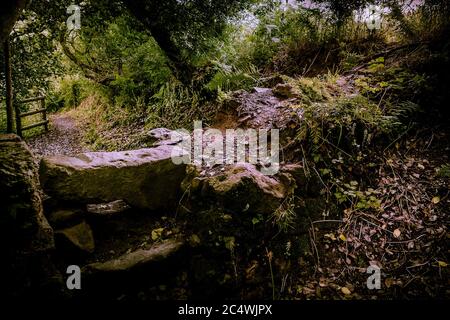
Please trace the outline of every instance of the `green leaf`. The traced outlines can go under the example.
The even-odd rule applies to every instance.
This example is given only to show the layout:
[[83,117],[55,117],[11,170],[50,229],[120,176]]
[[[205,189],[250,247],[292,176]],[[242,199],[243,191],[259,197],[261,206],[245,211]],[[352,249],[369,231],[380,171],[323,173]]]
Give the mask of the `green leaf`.
[[161,238],[163,231],[164,233],[165,228],[160,228],[152,230],[151,235],[152,240],[155,241],[159,239],[160,238]]

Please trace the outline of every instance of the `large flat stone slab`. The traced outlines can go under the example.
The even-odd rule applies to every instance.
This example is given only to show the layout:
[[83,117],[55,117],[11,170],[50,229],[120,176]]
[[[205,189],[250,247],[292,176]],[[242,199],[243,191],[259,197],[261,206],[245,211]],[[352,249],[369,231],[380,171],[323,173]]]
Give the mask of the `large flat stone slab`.
[[131,206],[136,208],[154,210],[172,208],[177,205],[180,194],[180,185],[186,173],[186,165],[174,165],[171,156],[173,146],[164,145],[154,148],[120,152],[101,152],[85,153],[74,157],[66,156],[52,156],[43,158],[40,167],[40,173],[41,183],[45,192],[50,196],[58,200],[87,204],[104,203],[112,202],[119,199],[123,200]]

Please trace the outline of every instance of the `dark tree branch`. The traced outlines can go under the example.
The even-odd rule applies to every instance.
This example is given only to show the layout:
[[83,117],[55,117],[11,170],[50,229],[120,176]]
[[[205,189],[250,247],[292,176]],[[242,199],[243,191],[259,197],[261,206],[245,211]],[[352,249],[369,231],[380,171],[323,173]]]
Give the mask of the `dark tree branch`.
[[17,19],[18,19],[22,9],[24,9],[26,4],[27,4],[27,0],[2,0],[0,14],[0,43],[3,43],[7,38],[11,32]]
[[[176,77],[185,84],[188,84],[192,78],[192,76],[195,68],[182,58],[182,52],[173,41],[170,33],[165,26],[163,21],[161,21],[161,12],[166,11],[174,10],[177,6],[177,0],[165,0],[164,2],[156,1],[149,3],[148,1],[130,0],[123,0],[123,2],[131,13],[134,16],[148,29],[159,46],[166,55],[169,60],[168,65]],[[177,19],[177,13],[173,12],[174,19]],[[165,16],[169,16],[166,12],[165,12]]]
[[107,85],[114,80],[113,76],[109,75],[103,70],[93,65],[91,65],[82,61],[73,53],[69,47],[65,36],[65,32],[61,32],[59,42],[64,53],[69,59],[81,69],[86,78],[103,85]]

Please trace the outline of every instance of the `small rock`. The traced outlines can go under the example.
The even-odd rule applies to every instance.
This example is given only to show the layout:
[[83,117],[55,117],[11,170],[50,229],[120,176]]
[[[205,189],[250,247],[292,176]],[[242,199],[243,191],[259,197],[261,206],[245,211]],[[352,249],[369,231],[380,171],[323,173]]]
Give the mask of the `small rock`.
[[158,129],[153,129],[148,132],[148,136],[157,140],[165,140],[170,139],[172,131],[168,129],[164,128],[156,128]]
[[270,94],[272,90],[269,88],[264,88],[256,87],[251,90],[255,93],[264,94]]
[[276,75],[266,78],[261,79],[263,84],[264,85],[269,87],[273,87],[278,84],[283,82],[284,81],[282,77],[281,76],[276,74]]
[[281,84],[277,84],[273,90],[274,94],[277,96],[284,98],[294,98],[298,97],[298,94],[292,86],[292,85],[284,83],[279,83]]
[[[84,221],[77,225],[70,228],[55,231],[55,236],[60,239],[63,238],[66,240],[76,248],[82,251],[90,253],[94,251],[95,247],[94,238],[92,230],[88,224]],[[63,243],[57,240],[57,249],[59,244]]]
[[1,134],[0,137],[0,143],[9,142],[14,142],[21,143],[21,141],[20,137],[14,134]]
[[174,145],[177,144],[182,141],[183,141],[183,135],[175,131],[170,130],[165,128],[159,128],[151,130],[147,133],[147,137],[149,141],[149,143],[153,146],[170,145]]
[[109,203],[99,204],[88,204],[87,207],[87,212],[95,215],[104,217],[107,216],[111,216],[122,213],[130,209],[131,208],[125,201],[121,200],[117,200]]

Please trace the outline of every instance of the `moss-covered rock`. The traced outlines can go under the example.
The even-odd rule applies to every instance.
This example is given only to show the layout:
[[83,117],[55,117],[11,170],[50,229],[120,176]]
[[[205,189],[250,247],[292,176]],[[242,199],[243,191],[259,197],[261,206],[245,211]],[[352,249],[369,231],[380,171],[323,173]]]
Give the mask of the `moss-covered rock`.
[[15,296],[33,295],[33,289],[48,296],[57,294],[60,287],[60,277],[51,260],[51,251],[54,247],[54,238],[53,231],[43,214],[42,193],[39,182],[37,165],[33,156],[27,146],[17,135],[0,135],[0,192],[1,196],[0,207],[0,247],[2,254],[2,262],[0,266],[0,272],[3,278],[2,285],[2,295]]
[[0,135],[0,193],[2,197],[0,204],[0,221],[2,238],[5,238],[1,245],[7,245],[8,249],[16,250],[22,253],[33,253],[45,251],[54,247],[53,231],[43,214],[42,196],[38,175],[38,169],[34,161],[34,158],[27,146],[18,136],[12,135]]
[[[295,187],[295,182],[285,177],[286,179],[267,176],[258,171],[254,165],[248,164],[241,164],[230,167],[219,174],[207,177],[195,177],[190,184],[190,192],[193,199],[200,199],[204,202],[209,201],[228,211],[237,212],[249,211],[254,213],[267,214],[273,213],[280,205],[283,200],[291,193],[293,187]],[[185,181],[182,185],[186,185]]]

